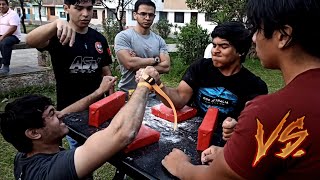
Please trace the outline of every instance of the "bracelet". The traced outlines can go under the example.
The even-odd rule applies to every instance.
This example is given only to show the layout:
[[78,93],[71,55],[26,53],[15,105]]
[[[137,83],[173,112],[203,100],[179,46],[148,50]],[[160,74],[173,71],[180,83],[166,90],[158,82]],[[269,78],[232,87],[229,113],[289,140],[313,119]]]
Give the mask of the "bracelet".
[[164,83],[163,85],[162,81],[160,85],[158,85],[161,90],[164,86]]
[[149,83],[145,82],[139,82],[137,86],[139,86],[137,87],[143,86],[147,87],[150,91],[153,89],[151,85]]

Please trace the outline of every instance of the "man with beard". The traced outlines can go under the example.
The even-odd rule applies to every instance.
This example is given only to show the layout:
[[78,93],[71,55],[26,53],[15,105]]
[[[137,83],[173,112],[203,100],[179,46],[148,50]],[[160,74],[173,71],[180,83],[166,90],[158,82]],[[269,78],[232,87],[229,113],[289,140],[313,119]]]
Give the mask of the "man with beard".
[[132,89],[135,89],[137,84],[135,81],[135,72],[141,68],[145,68],[147,66],[154,66],[156,70],[160,73],[165,73],[169,71],[170,67],[170,59],[165,41],[159,36],[150,30],[152,24],[156,15],[155,14],[156,7],[154,3],[150,0],[138,0],[135,4],[133,16],[137,23],[136,27],[120,32],[115,38],[115,50],[118,60],[120,64],[120,69],[122,77],[118,85],[119,89],[125,92],[127,92]]

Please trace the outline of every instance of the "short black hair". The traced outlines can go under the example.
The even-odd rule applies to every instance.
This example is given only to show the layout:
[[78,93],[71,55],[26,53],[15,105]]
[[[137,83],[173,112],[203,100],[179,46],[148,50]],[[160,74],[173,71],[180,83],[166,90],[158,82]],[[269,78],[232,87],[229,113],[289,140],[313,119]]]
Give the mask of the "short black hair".
[[320,1],[318,0],[252,0],[248,0],[247,7],[247,12],[248,24],[250,24],[254,30],[263,31],[265,37],[268,39],[272,38],[274,31],[278,31],[285,35],[287,35],[284,30],[286,25],[291,26],[292,28],[291,40],[288,45],[289,46],[292,44],[297,44],[307,53],[311,55],[316,57],[320,57],[319,45],[320,39],[320,34],[318,28],[314,25],[320,20]]
[[138,0],[135,4],[134,8],[134,12],[137,12],[139,8],[140,5],[144,5],[151,6],[156,10],[156,7],[154,2],[150,0]]
[[215,27],[211,34],[212,39],[216,38],[217,37],[224,39],[226,39],[231,45],[235,47],[236,51],[241,55],[240,60],[241,58],[241,63],[245,61],[246,57],[247,54],[252,44],[252,34],[241,22],[231,21],[229,22],[225,22],[220,24]]
[[79,4],[83,2],[92,2],[92,4],[95,4],[95,0],[64,0],[64,4],[68,5],[72,5]]
[[5,108],[5,111],[0,114],[0,131],[5,140],[12,144],[16,149],[20,152],[28,153],[32,151],[33,145],[31,140],[25,134],[25,130],[32,128],[41,128],[45,126],[44,120],[42,117],[43,113],[49,106],[53,104],[50,98],[40,95],[29,95],[19,98],[12,102],[7,104]]

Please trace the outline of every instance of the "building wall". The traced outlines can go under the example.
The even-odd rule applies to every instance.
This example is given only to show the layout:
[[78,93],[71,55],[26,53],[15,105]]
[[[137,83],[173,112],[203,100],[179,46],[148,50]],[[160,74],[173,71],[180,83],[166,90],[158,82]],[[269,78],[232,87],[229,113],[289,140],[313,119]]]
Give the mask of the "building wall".
[[188,10],[189,8],[188,9],[186,2],[185,4],[185,0],[164,0],[164,4],[163,2],[164,6],[163,5],[164,9],[171,10],[169,9],[174,10]]
[[104,15],[105,13],[104,18],[103,15],[103,11],[107,12],[102,8],[100,8],[94,7],[94,10],[97,10],[97,19],[92,18],[91,20],[91,24],[97,25],[101,25],[103,20],[104,19],[105,19],[107,15],[106,14],[105,12]]

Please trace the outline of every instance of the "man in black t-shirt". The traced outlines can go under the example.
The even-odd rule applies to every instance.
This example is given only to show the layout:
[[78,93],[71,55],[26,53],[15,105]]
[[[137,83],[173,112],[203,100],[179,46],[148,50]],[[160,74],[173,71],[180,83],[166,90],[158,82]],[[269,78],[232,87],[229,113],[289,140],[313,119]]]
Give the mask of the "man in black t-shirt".
[[[212,142],[216,145],[223,146],[230,135],[236,123],[236,120],[244,107],[246,102],[261,94],[268,94],[266,83],[242,66],[252,42],[250,32],[240,22],[227,22],[217,26],[211,34],[213,46],[212,51],[212,59],[200,59],[196,61],[189,67],[177,88],[169,88],[164,86],[163,90],[171,99],[177,109],[183,108],[187,104],[191,105],[196,107],[200,116],[204,116],[209,107],[215,107],[219,109],[218,124]],[[165,99],[162,99],[163,103],[169,106]],[[136,77],[140,77],[139,73],[143,71],[140,69]],[[222,134],[223,128],[224,126],[224,138]]]
[[[111,72],[109,66],[112,62],[110,50],[107,42],[104,36],[99,33],[88,26],[93,14],[93,5],[95,1],[75,0],[65,0],[64,5],[65,10],[70,17],[69,22],[58,19],[50,23],[37,28],[28,34],[25,41],[31,46],[37,48],[41,51],[48,50],[50,54],[56,81],[57,101],[57,109],[60,110],[66,107],[76,101],[86,96],[98,88],[103,76],[107,75],[110,76]],[[80,145],[76,141],[67,136],[70,147],[73,148]],[[109,92],[110,93],[114,92],[112,87]]]

